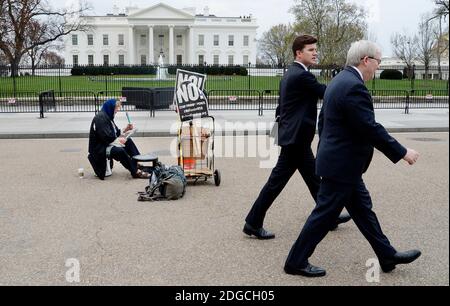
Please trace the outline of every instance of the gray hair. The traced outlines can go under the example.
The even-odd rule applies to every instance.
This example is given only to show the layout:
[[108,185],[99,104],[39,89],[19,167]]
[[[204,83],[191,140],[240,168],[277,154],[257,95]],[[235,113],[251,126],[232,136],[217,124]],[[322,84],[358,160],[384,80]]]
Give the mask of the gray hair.
[[353,43],[350,48],[347,55],[347,61],[346,65],[351,66],[358,66],[360,63],[362,58],[366,56],[375,57],[379,54],[381,54],[381,50],[378,45],[370,41],[366,40],[361,40]]

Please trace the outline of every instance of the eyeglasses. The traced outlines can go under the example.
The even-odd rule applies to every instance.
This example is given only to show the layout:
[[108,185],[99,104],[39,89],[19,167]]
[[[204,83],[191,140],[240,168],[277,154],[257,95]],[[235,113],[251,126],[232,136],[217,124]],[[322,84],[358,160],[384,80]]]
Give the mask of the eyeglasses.
[[[380,60],[382,59],[378,59],[374,57],[368,56],[367,57],[367,58],[372,59],[377,61],[379,65],[380,65],[382,61]],[[362,61],[365,57],[362,57],[364,58],[361,58]]]

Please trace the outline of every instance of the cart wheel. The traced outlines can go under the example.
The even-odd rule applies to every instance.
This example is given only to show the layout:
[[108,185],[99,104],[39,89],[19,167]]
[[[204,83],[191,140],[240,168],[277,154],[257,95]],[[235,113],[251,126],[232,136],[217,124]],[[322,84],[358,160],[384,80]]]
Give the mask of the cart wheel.
[[219,171],[220,170],[215,170],[214,175],[214,181],[216,186],[220,186],[221,180],[221,175]]

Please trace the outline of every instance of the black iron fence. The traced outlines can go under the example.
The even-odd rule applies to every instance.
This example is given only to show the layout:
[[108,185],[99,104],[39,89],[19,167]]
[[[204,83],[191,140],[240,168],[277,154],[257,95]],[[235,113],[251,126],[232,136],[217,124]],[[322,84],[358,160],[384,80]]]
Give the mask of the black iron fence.
[[[208,66],[175,66],[153,67],[143,66],[122,67],[58,66],[33,68],[25,66],[18,67],[18,75],[11,76],[11,67],[0,67],[0,91],[16,97],[25,92],[41,92],[51,90],[55,91],[55,96],[61,97],[68,92],[98,92],[121,91],[124,87],[157,88],[173,88],[175,84],[175,73],[177,68],[207,73],[206,91],[247,90],[265,91],[270,90],[278,90],[280,81],[287,68],[254,66],[236,66],[230,67]],[[441,91],[449,91],[449,74],[448,67],[442,67],[440,78],[435,74],[433,68],[426,73],[423,69],[415,69],[413,78],[394,79],[382,79],[389,74],[383,73],[388,70],[394,70],[402,76],[402,67],[384,67],[377,72],[375,79],[366,83],[367,87],[372,90]],[[317,77],[320,82],[328,83],[341,69],[326,67],[315,67],[310,70]]]
[[[174,88],[131,88],[125,87],[119,91],[77,91],[57,92],[53,91],[37,92],[19,92],[15,97],[9,93],[0,92],[0,113],[40,113],[42,117],[44,113],[94,112],[99,110],[104,101],[111,98],[123,100],[122,110],[132,112],[149,112],[150,116],[155,116],[156,111],[168,111],[173,109]],[[264,111],[275,110],[278,105],[279,90],[211,90],[206,92],[208,97],[210,110],[240,110],[257,111],[260,116],[264,115]],[[448,90],[417,90],[413,91],[399,90],[371,90],[375,109],[401,109],[408,113],[410,109],[449,108]],[[322,104],[320,100],[318,107]]]

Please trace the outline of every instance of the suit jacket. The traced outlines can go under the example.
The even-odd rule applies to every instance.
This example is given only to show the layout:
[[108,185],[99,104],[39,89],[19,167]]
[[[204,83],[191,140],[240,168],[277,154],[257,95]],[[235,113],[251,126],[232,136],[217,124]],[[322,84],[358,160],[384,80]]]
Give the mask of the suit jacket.
[[282,80],[280,86],[280,93],[279,106],[277,110],[279,116],[278,145],[285,146],[295,144],[303,144],[310,145],[314,137],[317,119],[317,107],[318,99],[323,97],[326,87],[325,85],[319,83],[313,74],[306,70],[299,64],[294,62],[289,68]]
[[320,113],[318,126],[320,139],[317,156],[316,171],[317,175],[342,182],[351,183],[359,182],[362,176],[367,170],[373,157],[374,147],[388,157],[395,164],[406,155],[407,150],[392,137],[388,133],[383,126],[375,121],[375,117],[372,99],[359,73],[353,67],[347,67],[331,81],[327,88],[324,98],[324,104]]
[[116,138],[120,136],[121,132],[117,127],[113,121],[111,121],[106,113],[101,110],[94,118],[91,123],[89,139],[89,147],[88,151],[89,153],[88,158],[97,176],[102,180],[104,179],[106,170],[106,149]]

